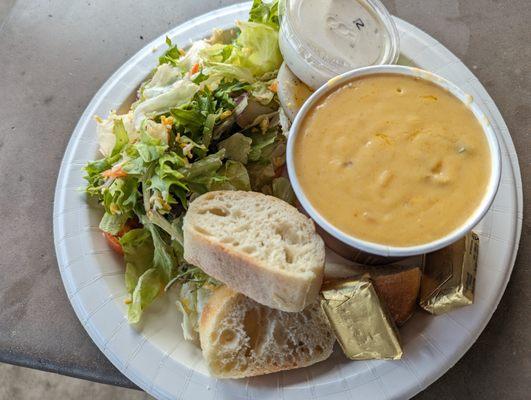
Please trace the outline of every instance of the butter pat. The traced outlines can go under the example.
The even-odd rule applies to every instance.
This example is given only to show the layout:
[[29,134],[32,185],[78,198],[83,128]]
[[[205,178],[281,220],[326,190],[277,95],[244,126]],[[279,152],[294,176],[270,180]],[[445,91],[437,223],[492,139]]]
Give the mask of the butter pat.
[[336,337],[346,356],[352,360],[383,359],[400,359],[403,353],[396,328],[379,298],[369,278],[361,278],[328,282],[323,285],[321,296],[321,305],[335,333]]
[[420,306],[427,311],[437,315],[445,313],[459,307],[469,305],[473,303],[479,246],[479,237],[471,231],[464,238],[449,246],[426,256],[425,268],[422,276],[420,292]]

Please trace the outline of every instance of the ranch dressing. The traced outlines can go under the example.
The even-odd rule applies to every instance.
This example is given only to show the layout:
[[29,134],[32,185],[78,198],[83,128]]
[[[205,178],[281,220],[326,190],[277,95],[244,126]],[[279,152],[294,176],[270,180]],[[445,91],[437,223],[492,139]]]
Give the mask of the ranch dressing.
[[288,0],[281,28],[280,47],[288,66],[307,85],[315,89],[333,77],[349,70],[365,66],[395,63],[398,56],[398,35],[392,19],[382,4],[377,0]]

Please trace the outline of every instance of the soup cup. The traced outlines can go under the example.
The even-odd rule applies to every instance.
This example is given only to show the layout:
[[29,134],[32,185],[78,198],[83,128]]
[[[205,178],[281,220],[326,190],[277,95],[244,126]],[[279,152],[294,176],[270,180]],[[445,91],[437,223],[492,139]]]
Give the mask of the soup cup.
[[[314,220],[327,245],[344,257],[361,263],[372,264],[384,264],[401,258],[420,255],[435,251],[447,246],[460,239],[478,223],[488,210],[497,191],[500,179],[501,161],[500,151],[495,132],[486,116],[471,96],[467,94],[454,84],[439,76],[427,71],[411,67],[392,65],[382,65],[356,69],[335,77],[316,91],[305,103],[297,115],[290,129],[287,146],[287,167],[290,180],[297,198],[304,211]],[[294,151],[296,144],[296,139],[301,130],[303,122],[314,105],[329,94],[346,83],[360,77],[378,75],[383,75],[393,74],[417,78],[428,81],[444,89],[452,94],[470,109],[480,124],[487,141],[490,153],[491,173],[483,198],[477,207],[462,224],[446,235],[435,240],[417,245],[400,247],[367,241],[343,232],[328,221],[314,206],[309,200],[299,182],[294,157]]]

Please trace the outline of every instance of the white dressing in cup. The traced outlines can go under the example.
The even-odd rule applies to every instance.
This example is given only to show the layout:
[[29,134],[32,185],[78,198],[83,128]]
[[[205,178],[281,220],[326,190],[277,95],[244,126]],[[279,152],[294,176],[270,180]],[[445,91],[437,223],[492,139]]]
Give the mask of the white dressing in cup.
[[316,89],[335,76],[355,68],[384,64],[395,64],[399,54],[399,36],[392,18],[379,0],[287,0],[284,15],[282,19],[279,44],[286,63],[293,72],[307,85]]

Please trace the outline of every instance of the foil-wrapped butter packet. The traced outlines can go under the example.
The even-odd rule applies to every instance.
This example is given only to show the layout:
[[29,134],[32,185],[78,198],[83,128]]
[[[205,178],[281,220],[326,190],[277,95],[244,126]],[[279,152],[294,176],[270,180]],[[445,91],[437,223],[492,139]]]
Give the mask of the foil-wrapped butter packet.
[[447,247],[433,253],[427,254],[425,258],[425,265],[421,281],[420,296],[420,306],[427,311],[437,315],[445,313],[459,307],[472,304],[473,302],[479,245],[479,238],[475,233],[471,232],[462,239]]
[[323,285],[321,293],[321,305],[335,333],[337,339],[345,354],[349,359],[356,360],[379,359],[400,359],[403,353],[399,339],[398,332],[384,305],[380,300],[369,278],[365,277],[327,282]]

